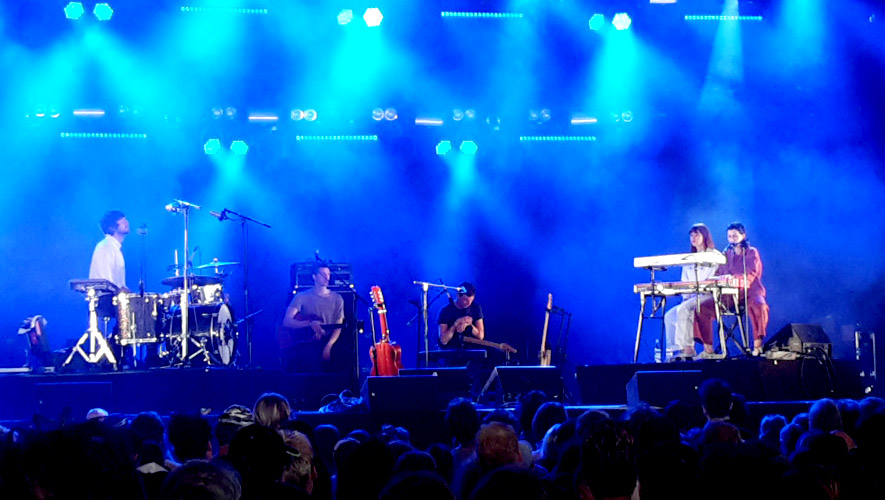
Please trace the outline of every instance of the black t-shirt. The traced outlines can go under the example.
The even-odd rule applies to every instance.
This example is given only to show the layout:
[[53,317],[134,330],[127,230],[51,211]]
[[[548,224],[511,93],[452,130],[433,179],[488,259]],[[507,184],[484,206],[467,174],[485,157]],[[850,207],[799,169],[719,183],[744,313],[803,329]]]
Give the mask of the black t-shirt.
[[[478,302],[474,301],[468,308],[461,309],[452,304],[446,306],[440,310],[438,318],[438,324],[444,324],[448,327],[452,326],[457,319],[466,316],[472,317],[474,323],[478,320],[483,319],[483,315],[481,307]],[[456,333],[447,345],[440,343],[440,349],[459,349],[464,348],[464,344],[461,338],[462,334]],[[473,326],[468,326],[463,333],[463,335],[471,335]]]

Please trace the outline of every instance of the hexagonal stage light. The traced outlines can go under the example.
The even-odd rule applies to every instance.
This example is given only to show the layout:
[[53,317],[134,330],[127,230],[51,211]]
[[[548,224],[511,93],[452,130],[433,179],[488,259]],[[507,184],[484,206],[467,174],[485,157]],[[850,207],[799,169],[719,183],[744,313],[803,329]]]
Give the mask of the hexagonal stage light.
[[249,149],[248,144],[244,141],[240,140],[236,140],[231,143],[230,150],[236,155],[246,155]]
[[460,151],[465,154],[470,155],[475,155],[478,149],[477,144],[473,141],[462,141],[460,147]]
[[379,8],[367,8],[363,16],[364,21],[368,27],[378,27],[382,22],[383,16]]
[[603,14],[596,13],[590,18],[589,23],[589,28],[592,30],[597,31],[603,28],[605,24],[605,18]]
[[438,143],[436,147],[436,153],[439,155],[445,155],[452,150],[452,145],[451,141],[443,140]]
[[83,6],[81,2],[70,2],[65,6],[64,10],[66,18],[75,20],[81,18],[85,11]]
[[112,18],[114,11],[108,3],[99,3],[94,6],[93,13],[99,21],[108,21]]
[[343,9],[338,13],[337,20],[339,25],[347,25],[351,23],[354,17],[353,9]]
[[209,155],[213,155],[219,152],[222,147],[221,142],[218,138],[214,138],[208,140],[204,145],[204,150],[205,154]]
[[618,13],[613,16],[612,24],[616,29],[620,31],[628,29],[632,25],[632,20],[627,13]]

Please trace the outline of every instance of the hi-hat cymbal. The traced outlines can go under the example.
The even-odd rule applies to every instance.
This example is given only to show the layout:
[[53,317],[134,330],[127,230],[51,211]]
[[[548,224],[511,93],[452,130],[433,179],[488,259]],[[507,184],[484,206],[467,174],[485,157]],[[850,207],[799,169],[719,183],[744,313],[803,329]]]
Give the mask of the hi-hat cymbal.
[[241,263],[237,262],[224,262],[214,261],[207,264],[199,265],[201,266],[196,266],[196,269],[204,269],[238,265]]

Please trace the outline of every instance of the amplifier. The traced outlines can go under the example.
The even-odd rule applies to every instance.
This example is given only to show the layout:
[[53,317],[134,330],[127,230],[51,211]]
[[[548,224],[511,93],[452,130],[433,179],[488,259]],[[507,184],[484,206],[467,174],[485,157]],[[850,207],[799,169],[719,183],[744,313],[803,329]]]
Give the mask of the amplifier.
[[[312,269],[317,261],[307,261],[292,264],[290,270],[291,290],[297,290],[313,286]],[[330,269],[331,273],[329,288],[335,291],[341,291],[345,289],[349,289],[352,278],[352,267],[350,263],[326,263]]]

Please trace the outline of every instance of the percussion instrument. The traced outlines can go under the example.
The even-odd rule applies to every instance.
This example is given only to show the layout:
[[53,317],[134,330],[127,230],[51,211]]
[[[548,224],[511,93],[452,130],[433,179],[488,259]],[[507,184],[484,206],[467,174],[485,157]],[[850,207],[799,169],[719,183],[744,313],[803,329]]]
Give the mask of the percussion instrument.
[[[209,365],[231,365],[236,359],[237,328],[231,309],[226,304],[220,303],[213,304],[193,304],[189,308],[187,340],[201,348],[194,350],[188,349],[188,359],[191,363],[204,362]],[[167,347],[170,351],[180,350],[183,337],[181,333],[181,307],[173,306],[169,310],[166,320],[168,326]]]
[[120,293],[113,297],[113,302],[117,309],[117,341],[119,345],[126,345],[158,342],[164,312],[164,302],[160,294],[154,294]]

